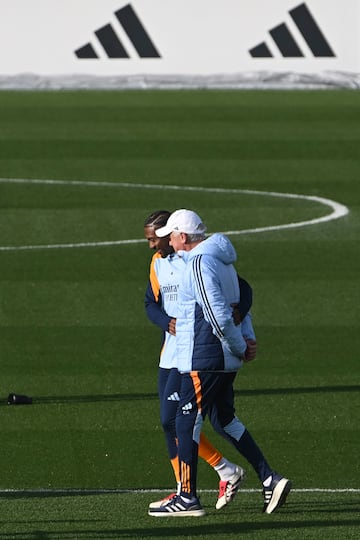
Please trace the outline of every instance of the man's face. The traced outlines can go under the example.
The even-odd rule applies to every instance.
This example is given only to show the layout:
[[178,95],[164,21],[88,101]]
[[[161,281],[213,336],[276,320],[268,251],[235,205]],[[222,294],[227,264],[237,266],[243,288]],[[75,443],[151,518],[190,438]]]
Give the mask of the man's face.
[[148,242],[149,248],[154,250],[158,252],[164,258],[170,254],[174,252],[174,250],[169,244],[169,236],[161,238],[157,237],[155,232],[156,228],[151,225],[144,227],[144,233],[145,237]]
[[184,247],[186,236],[184,233],[173,232],[170,234],[170,238],[169,243],[177,253],[180,250],[184,250],[185,248]]

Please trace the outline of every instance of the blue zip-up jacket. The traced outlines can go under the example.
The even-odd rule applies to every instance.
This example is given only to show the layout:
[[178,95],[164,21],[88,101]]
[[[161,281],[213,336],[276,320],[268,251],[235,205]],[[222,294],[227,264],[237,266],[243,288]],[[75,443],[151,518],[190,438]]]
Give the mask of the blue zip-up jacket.
[[235,326],[232,315],[231,303],[237,303],[240,299],[239,283],[236,270],[233,265],[236,259],[236,252],[231,242],[225,235],[217,233],[203,241],[189,252],[180,251],[179,255],[184,258],[186,265],[178,293],[177,319],[176,326],[176,350],[179,372],[200,371],[236,371],[241,367],[247,346],[244,337],[255,339],[250,313],[246,316],[241,325]]

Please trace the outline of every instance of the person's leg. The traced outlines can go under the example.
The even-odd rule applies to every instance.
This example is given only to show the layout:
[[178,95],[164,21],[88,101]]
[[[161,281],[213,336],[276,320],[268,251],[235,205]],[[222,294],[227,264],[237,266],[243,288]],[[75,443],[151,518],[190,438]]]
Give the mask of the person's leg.
[[[181,374],[175,369],[166,369],[160,368],[159,373],[160,420],[164,432],[169,456],[177,483],[180,481],[179,472],[178,455],[176,431],[175,420],[180,397]],[[221,480],[225,480],[227,476],[234,474],[237,469],[236,465],[226,459],[223,455],[210,441],[201,431],[200,436],[198,452],[200,458],[204,459],[217,473]]]
[[175,420],[180,397],[179,396],[181,380],[179,372],[175,369],[166,369],[160,368],[158,382],[160,402],[160,420],[165,436],[169,457],[174,473],[177,484],[180,480],[179,473],[177,443]]
[[[205,514],[201,506],[197,497],[196,487],[198,456],[198,449],[202,424],[206,409],[202,410],[207,398],[211,399],[211,393],[207,390],[215,384],[218,379],[218,375],[203,374],[196,372],[181,374],[180,400],[176,418],[176,430],[178,441],[178,450],[180,470],[181,488],[179,496],[160,507],[149,509],[149,515],[156,516],[174,516],[178,515],[189,516],[199,516]],[[204,392],[203,394],[202,381],[203,377],[205,384]]]
[[198,447],[200,439],[201,426],[203,421],[201,413],[201,388],[198,383],[198,374],[195,372],[181,375],[180,401],[176,417],[176,430],[178,442],[178,449],[181,485],[180,494],[163,505],[155,508],[149,508],[148,514],[152,516],[160,516],[164,517],[177,515],[194,517],[204,515],[204,511],[200,504],[196,494],[196,480],[198,456]]
[[176,429],[178,440],[178,449],[180,465],[181,489],[181,494],[186,497],[196,497],[196,482],[198,458],[202,424],[208,410],[216,396],[217,390],[221,383],[224,373],[208,372],[193,372],[182,375],[181,396],[176,419]]
[[[198,452],[199,457],[205,460],[214,470],[218,474],[220,481],[227,481],[229,478],[240,474],[240,467],[234,463],[228,460],[212,443],[205,435],[202,431],[200,437],[199,443]],[[244,476],[244,471],[242,471],[241,476]]]
[[160,401],[160,419],[166,442],[168,454],[175,478],[177,489],[164,498],[150,503],[149,507],[149,511],[155,508],[159,508],[175,497],[180,489],[180,477],[176,431],[175,424],[176,412],[178,407],[181,378],[177,369],[168,369],[160,368],[158,378],[158,389]]
[[181,396],[176,418],[176,429],[178,440],[178,451],[180,467],[181,491],[181,495],[190,499],[197,497],[196,488],[196,483],[198,459],[198,450],[203,419],[201,407],[202,400],[201,389],[201,383],[197,372],[186,373],[181,375],[182,380],[181,389]]
[[[180,480],[178,453],[175,420],[180,397],[181,374],[175,369],[167,369],[159,368],[159,374],[158,385],[160,401],[160,417],[161,423],[165,436],[169,457],[173,470],[177,485],[177,492],[179,488]],[[212,467],[219,477],[219,493],[217,501],[217,507],[221,508],[233,500],[241,481],[245,478],[245,472],[242,468],[228,460],[209,440],[202,432],[200,436],[198,451],[199,457],[203,459]],[[231,497],[224,498],[224,483],[228,483],[229,479],[236,483],[236,487],[233,491]],[[160,500],[150,504],[150,509],[165,503],[176,494],[172,493],[170,495]]]
[[234,401],[233,383],[236,373],[230,373],[223,377],[223,385],[220,387],[213,404],[209,411],[209,417],[212,424],[216,430],[225,438],[230,441],[243,457],[251,464],[262,484],[264,497],[264,506],[263,511],[271,513],[281,506],[285,501],[287,495],[291,488],[291,482],[274,471],[268,463],[262,451],[257,444],[250,433],[235,414]]
[[252,466],[256,472],[261,482],[267,479],[272,472],[272,470],[262,452],[249,432],[235,414],[233,383],[237,372],[233,372],[224,374],[222,385],[220,386],[213,404],[209,412],[209,418],[213,426],[219,434],[229,441]]

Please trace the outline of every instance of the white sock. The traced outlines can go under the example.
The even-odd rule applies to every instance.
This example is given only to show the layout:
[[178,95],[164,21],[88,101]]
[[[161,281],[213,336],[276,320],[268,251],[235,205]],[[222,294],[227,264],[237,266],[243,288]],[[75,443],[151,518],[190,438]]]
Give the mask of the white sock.
[[219,480],[226,481],[230,480],[233,475],[235,474],[237,466],[233,463],[229,461],[224,457],[223,457],[219,463],[214,468],[214,469],[218,474],[220,478],[221,479]]

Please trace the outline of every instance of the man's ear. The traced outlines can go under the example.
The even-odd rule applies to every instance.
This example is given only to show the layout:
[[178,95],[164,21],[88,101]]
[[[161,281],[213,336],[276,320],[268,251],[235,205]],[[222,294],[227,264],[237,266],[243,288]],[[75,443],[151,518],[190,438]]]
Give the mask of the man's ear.
[[180,233],[181,240],[184,245],[186,245],[190,243],[188,239],[189,237],[190,236],[186,233]]

